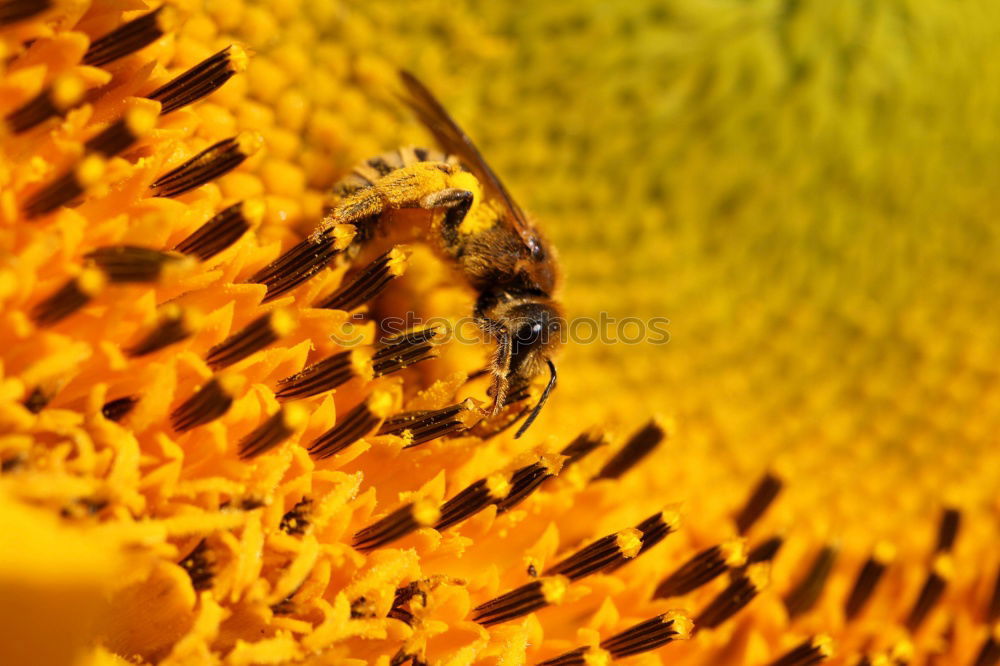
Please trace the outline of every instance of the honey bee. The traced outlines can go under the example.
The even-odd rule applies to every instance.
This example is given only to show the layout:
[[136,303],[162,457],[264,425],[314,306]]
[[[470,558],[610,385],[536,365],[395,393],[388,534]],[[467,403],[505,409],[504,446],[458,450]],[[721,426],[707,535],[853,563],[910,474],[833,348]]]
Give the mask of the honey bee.
[[[549,379],[541,395],[514,437],[520,437],[536,418],[556,385],[557,375],[552,356],[560,342],[563,319],[554,297],[558,273],[555,254],[468,137],[421,82],[405,70],[399,73],[406,93],[403,100],[430,131],[443,151],[404,147],[365,162],[338,184],[336,191],[342,198],[308,240],[318,248],[339,224],[354,226],[353,248],[359,248],[373,237],[381,215],[391,209],[418,208],[444,212],[432,228],[439,253],[454,264],[477,296],[473,314],[477,325],[497,343],[488,367],[476,375],[489,373],[492,382],[487,392],[494,401],[487,414],[495,417],[506,404],[512,388],[521,389],[548,368]],[[477,225],[463,225],[474,206],[485,206],[489,215],[477,215]],[[476,202],[474,178],[482,189],[484,203]]]

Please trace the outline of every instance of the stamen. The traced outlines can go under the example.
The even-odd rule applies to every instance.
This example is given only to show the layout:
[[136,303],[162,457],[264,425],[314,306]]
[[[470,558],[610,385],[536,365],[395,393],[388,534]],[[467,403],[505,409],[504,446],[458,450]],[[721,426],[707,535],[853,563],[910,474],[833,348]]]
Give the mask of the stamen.
[[389,666],[404,666],[409,660],[409,666],[428,666],[427,662],[418,654],[414,654],[408,651],[405,645],[396,652],[389,662]]
[[235,204],[226,208],[210,219],[175,247],[175,251],[195,257],[204,262],[231,246],[250,229],[258,224],[264,215],[264,204],[256,199]]
[[741,511],[735,519],[738,534],[745,535],[753,525],[761,517],[777,496],[783,485],[779,478],[770,473],[766,473],[752,493]]
[[601,538],[574,554],[550,567],[543,575],[564,575],[572,582],[602,570],[610,565],[620,563],[634,558],[638,553],[641,546],[641,533],[633,527]]
[[105,499],[90,497],[79,497],[72,500],[72,503],[65,506],[59,512],[63,518],[78,520],[90,516],[95,516],[108,506],[109,502]]
[[919,629],[941,597],[953,572],[953,565],[949,555],[939,554],[935,558],[932,568],[927,577],[919,595],[907,618],[905,625],[911,634],[915,634]]
[[537,666],[588,666],[592,664],[605,664],[609,663],[611,658],[609,654],[599,648],[591,647],[581,647],[545,661],[539,662]]
[[223,175],[234,169],[260,148],[263,142],[261,135],[255,132],[242,132],[238,135],[221,141],[211,146],[179,166],[158,178],[150,187],[153,196],[169,198],[179,196]]
[[412,611],[403,607],[411,604],[413,600],[419,598],[422,606],[426,607],[428,594],[442,584],[459,585],[465,585],[464,580],[437,575],[427,578],[413,581],[395,590],[393,603],[386,617],[393,618],[412,626],[414,615]]
[[387,375],[433,357],[431,340],[437,335],[438,330],[434,328],[408,332],[391,338],[384,343],[372,357],[374,377],[379,377]]
[[44,186],[27,199],[24,206],[24,213],[27,218],[31,219],[51,213],[61,206],[69,205],[83,195],[89,187],[93,186],[103,177],[106,165],[104,159],[94,154],[83,158],[78,165],[49,184]]
[[608,443],[603,433],[582,433],[561,451],[561,455],[565,457],[563,464],[564,469],[580,460],[597,448]]
[[746,562],[745,543],[742,539],[735,539],[713,546],[697,554],[661,582],[654,592],[653,598],[667,598],[687,594],[710,582],[730,569],[741,566]]
[[806,575],[784,599],[785,605],[790,618],[795,618],[811,610],[819,599],[834,565],[837,555],[836,549],[830,546],[824,546],[816,555]]
[[156,114],[148,108],[136,107],[128,110],[121,118],[87,141],[84,148],[89,152],[94,152],[110,158],[124,151],[140,138],[154,128],[156,121]]
[[784,655],[771,662],[769,666],[810,666],[821,663],[833,655],[833,643],[832,638],[826,635],[817,635],[801,644]]
[[[680,525],[680,513],[674,508],[668,508],[663,511],[653,515],[634,526],[641,534],[641,546],[636,556],[643,554],[661,541],[667,536],[677,530]],[[627,559],[611,563],[604,570],[606,574],[616,570],[628,562]]]
[[977,656],[972,666],[997,666],[1000,662],[1000,626],[995,626],[991,630]]
[[536,490],[543,482],[559,473],[561,466],[561,460],[543,454],[539,460],[516,470],[512,474],[509,482],[510,488],[508,495],[497,503],[497,513],[502,514],[512,509],[522,502]]
[[343,419],[332,428],[312,442],[308,448],[309,453],[320,460],[328,458],[343,450],[353,443],[375,431],[384,419],[390,410],[392,401],[389,394],[379,392],[373,394],[370,398],[347,413]]
[[136,51],[154,42],[175,27],[177,20],[176,11],[171,7],[165,5],[151,12],[124,24],[102,37],[92,42],[82,61],[84,65],[100,67]]
[[313,500],[309,497],[305,497],[295,504],[293,508],[284,514],[279,525],[279,529],[288,534],[295,535],[300,535],[304,534],[310,525],[310,516],[313,504]]
[[437,521],[440,514],[439,510],[428,499],[422,499],[415,502],[405,505],[369,526],[357,532],[354,536],[354,548],[360,551],[369,551],[379,548],[404,537],[421,528],[431,526]]
[[[364,596],[361,596],[351,602],[350,609],[350,615],[351,619],[371,619],[377,616],[374,603],[369,600]],[[392,608],[386,617],[393,617]]]
[[34,414],[40,413],[47,405],[53,396],[43,391],[41,387],[35,387],[28,396],[22,403],[27,410]]
[[407,440],[406,448],[411,448],[437,438],[467,429],[464,417],[475,410],[472,401],[466,401],[436,410],[425,410],[400,413],[386,420],[379,431],[378,435],[395,435]]
[[486,627],[516,619],[549,605],[561,602],[570,581],[562,576],[553,576],[538,579],[480,605],[474,609],[473,621]]
[[887,543],[881,543],[876,546],[872,554],[861,568],[845,605],[845,617],[849,621],[857,617],[873,594],[882,577],[895,555],[894,549]]
[[695,631],[704,628],[715,628],[729,619],[753,600],[766,584],[769,576],[768,564],[758,564],[748,567],[746,573],[733,580],[727,587],[713,599],[694,621]]
[[600,644],[601,648],[609,652],[614,659],[620,659],[656,649],[676,640],[683,640],[689,638],[693,632],[692,622],[687,616],[677,611],[670,611],[634,626],[605,640]]
[[303,406],[296,404],[282,406],[283,407],[242,440],[239,446],[239,457],[245,460],[258,456],[272,449],[285,440],[306,424],[309,414]]
[[0,473],[8,473],[18,469],[27,463],[27,457],[22,453],[17,453],[11,457],[2,459],[0,459]]
[[[85,90],[84,82],[77,76],[67,73],[55,78],[51,85],[20,107],[8,114],[5,119],[11,132],[17,134],[26,132],[52,117],[62,117],[82,100]],[[4,8],[21,3],[10,2],[0,6],[0,26],[4,25],[3,14]]]
[[773,536],[754,547],[748,554],[746,564],[749,565],[762,562],[769,562],[773,560],[783,545],[783,537],[779,536]]
[[33,308],[31,316],[37,326],[50,326],[55,324],[82,308],[98,293],[102,290],[106,282],[104,276],[98,271],[91,269],[84,269],[79,276],[69,281],[61,288]]
[[118,422],[130,413],[134,409],[140,398],[133,396],[126,396],[105,403],[102,408],[102,414],[107,420]]
[[372,378],[370,358],[361,350],[350,350],[335,354],[306,368],[298,373],[284,378],[278,381],[278,389],[275,395],[278,400],[301,399],[335,389],[356,377]]
[[194,590],[199,591],[212,588],[214,573],[214,559],[205,539],[202,539],[190,553],[178,564],[188,572]]
[[502,473],[498,473],[486,478],[476,481],[441,506],[439,519],[434,526],[439,532],[468,518],[489,506],[497,503],[506,496],[510,489],[510,483]]
[[234,393],[236,386],[236,379],[228,376],[216,376],[204,385],[200,389],[177,408],[171,415],[171,421],[173,428],[178,434],[210,422],[224,415],[230,407],[234,399]]
[[354,310],[377,296],[396,278],[402,275],[406,267],[406,255],[400,248],[393,248],[379,257],[368,265],[349,282],[334,293],[316,303],[313,307],[349,311]]
[[139,357],[150,354],[190,337],[197,329],[201,318],[191,310],[185,310],[175,304],[167,304],[160,313],[160,320],[156,327],[145,335],[142,339],[133,346],[125,350],[126,355],[133,357]]
[[941,553],[951,551],[955,542],[961,523],[961,514],[959,510],[954,508],[946,508],[942,513],[938,534],[938,538],[935,553]]
[[609,460],[594,479],[616,479],[629,470],[649,454],[662,440],[666,433],[663,427],[655,421],[652,421],[635,433],[618,453]]
[[0,5],[0,27],[4,27],[36,16],[52,8],[54,3],[53,0],[4,0]]
[[240,46],[230,45],[181,74],[148,95],[149,99],[161,102],[161,115],[166,115],[205,97],[221,87],[234,75],[245,71],[248,63],[248,55]]
[[297,322],[291,311],[279,308],[260,317],[209,350],[206,360],[209,366],[216,370],[232,365],[248,357],[289,334],[296,328]]
[[283,615],[291,615],[297,610],[293,599],[298,590],[295,590],[283,599],[273,604],[269,607],[274,615],[282,616]]
[[104,272],[110,283],[145,283],[158,281],[166,265],[181,259],[178,255],[141,247],[123,245],[98,248],[84,256]]
[[353,238],[354,228],[349,225],[336,225],[331,229],[317,236],[311,236],[291,248],[271,263],[256,273],[248,280],[252,283],[264,284],[268,289],[263,302],[268,302],[288,292],[313,277],[325,268],[335,256],[348,246]]

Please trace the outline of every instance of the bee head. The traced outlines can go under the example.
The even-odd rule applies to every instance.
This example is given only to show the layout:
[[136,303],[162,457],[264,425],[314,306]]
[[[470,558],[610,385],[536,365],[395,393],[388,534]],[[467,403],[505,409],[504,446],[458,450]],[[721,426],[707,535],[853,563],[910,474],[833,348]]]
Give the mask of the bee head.
[[552,304],[543,302],[530,302],[520,304],[510,309],[508,316],[507,326],[511,336],[511,354],[510,375],[523,374],[533,376],[542,368],[545,358],[560,342],[564,322],[558,310]]

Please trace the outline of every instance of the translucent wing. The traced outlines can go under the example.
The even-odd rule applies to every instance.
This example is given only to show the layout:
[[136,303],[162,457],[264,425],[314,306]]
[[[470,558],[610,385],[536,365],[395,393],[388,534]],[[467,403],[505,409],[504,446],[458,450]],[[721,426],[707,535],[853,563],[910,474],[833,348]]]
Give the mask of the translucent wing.
[[470,138],[456,123],[428,89],[413,75],[407,71],[401,69],[400,76],[409,96],[403,98],[420,120],[432,133],[442,149],[457,156],[483,186],[488,195],[502,202],[510,214],[511,221],[524,243],[534,255],[539,249],[539,241],[523,211],[513,199],[503,184],[486,162]]

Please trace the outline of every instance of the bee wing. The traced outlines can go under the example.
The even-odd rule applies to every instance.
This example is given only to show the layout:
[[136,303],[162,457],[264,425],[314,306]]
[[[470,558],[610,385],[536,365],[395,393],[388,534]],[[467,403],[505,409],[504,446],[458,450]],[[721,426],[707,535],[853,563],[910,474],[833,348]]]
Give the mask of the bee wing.
[[509,212],[513,224],[522,240],[528,248],[533,250],[538,242],[532,228],[521,208],[513,199],[504,185],[487,163],[471,139],[456,123],[428,89],[412,74],[405,70],[400,70],[400,76],[409,96],[402,99],[413,110],[420,120],[432,133],[442,149],[449,153],[456,155],[480,182],[489,195],[501,201]]

